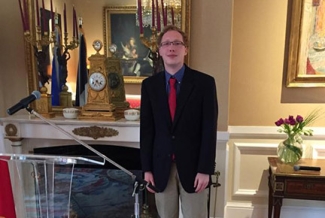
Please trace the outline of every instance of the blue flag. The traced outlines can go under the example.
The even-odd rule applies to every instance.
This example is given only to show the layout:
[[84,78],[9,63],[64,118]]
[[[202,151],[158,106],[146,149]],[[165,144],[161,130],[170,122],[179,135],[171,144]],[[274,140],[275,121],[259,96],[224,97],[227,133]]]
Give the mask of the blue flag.
[[53,48],[53,54],[52,67],[51,86],[51,92],[52,102],[52,106],[59,106],[60,104],[60,97],[59,95],[61,91],[60,80],[60,74],[61,76],[57,53],[59,51],[60,53],[61,41],[61,32],[59,27],[57,26],[56,25],[55,32],[56,43],[55,46]]
[[87,58],[86,43],[84,35],[81,30],[80,32],[81,32],[79,36],[79,60],[77,77],[76,90],[75,106],[82,106],[85,104],[86,98],[86,91],[85,87],[87,83],[88,76],[87,63]]

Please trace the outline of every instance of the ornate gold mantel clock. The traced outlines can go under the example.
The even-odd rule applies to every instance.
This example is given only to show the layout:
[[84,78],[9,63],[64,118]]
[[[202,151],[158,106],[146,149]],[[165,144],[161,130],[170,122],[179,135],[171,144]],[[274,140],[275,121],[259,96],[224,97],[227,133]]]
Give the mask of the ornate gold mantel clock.
[[93,44],[94,49],[96,50],[96,54],[89,56],[90,66],[88,78],[87,101],[85,105],[83,106],[80,114],[78,119],[105,120],[114,121],[120,118],[115,111],[116,107],[112,101],[111,93],[111,89],[109,83],[109,73],[106,67],[106,57],[99,53],[103,45],[101,41],[95,40]]
[[124,110],[129,109],[129,104],[126,100],[125,95],[124,81],[121,68],[120,60],[114,56],[115,52],[117,47],[111,46],[110,49],[114,57],[106,57],[98,52],[102,49],[103,44],[100,40],[96,40],[93,42],[93,46],[97,53],[93,55],[89,58],[90,64],[90,68],[88,78],[87,101],[86,105],[83,107],[79,117],[77,118],[81,119],[115,120],[122,118],[124,115]]

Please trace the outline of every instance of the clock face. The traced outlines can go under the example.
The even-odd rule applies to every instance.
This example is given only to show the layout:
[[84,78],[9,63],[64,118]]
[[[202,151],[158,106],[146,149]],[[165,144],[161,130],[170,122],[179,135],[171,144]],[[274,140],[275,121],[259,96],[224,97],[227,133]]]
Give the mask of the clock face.
[[89,78],[89,85],[92,89],[96,91],[100,91],[104,88],[106,84],[106,80],[105,76],[101,73],[97,72],[95,72],[91,74]]

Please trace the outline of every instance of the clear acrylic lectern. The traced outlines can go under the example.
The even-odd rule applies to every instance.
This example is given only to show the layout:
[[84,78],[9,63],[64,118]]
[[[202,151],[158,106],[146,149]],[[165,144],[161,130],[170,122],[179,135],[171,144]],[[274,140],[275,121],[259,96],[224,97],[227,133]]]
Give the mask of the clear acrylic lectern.
[[14,196],[17,218],[75,218],[70,212],[70,200],[72,183],[74,168],[76,164],[87,164],[104,165],[106,161],[100,161],[79,157],[42,155],[20,154],[0,154],[0,160],[7,161],[10,172],[11,180]]

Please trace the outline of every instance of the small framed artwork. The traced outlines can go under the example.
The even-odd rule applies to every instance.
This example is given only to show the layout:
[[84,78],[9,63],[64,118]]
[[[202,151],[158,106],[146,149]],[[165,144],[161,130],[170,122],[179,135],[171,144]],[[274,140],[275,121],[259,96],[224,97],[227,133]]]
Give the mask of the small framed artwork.
[[287,87],[325,87],[325,0],[293,0],[289,6],[291,14],[290,26],[287,30],[289,34],[288,47],[289,45],[288,56],[287,81],[286,83]]
[[[136,23],[136,6],[112,6],[110,7],[104,7],[104,22],[103,20],[104,28],[104,49],[106,57],[114,55],[110,52],[109,47],[114,44],[116,47],[116,52],[113,54],[120,59],[121,61],[122,75],[123,74],[125,83],[141,83],[144,78],[153,75],[153,61],[149,58],[150,50],[141,43],[140,38],[140,32],[139,27]],[[145,27],[143,33],[147,36],[151,35],[150,27]]]

